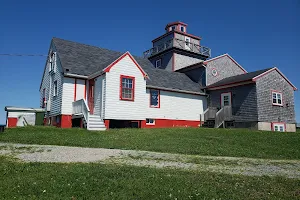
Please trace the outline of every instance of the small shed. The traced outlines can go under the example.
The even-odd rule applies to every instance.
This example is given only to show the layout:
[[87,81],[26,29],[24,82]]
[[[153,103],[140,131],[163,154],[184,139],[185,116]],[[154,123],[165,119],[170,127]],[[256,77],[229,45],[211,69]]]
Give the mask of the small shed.
[[44,123],[44,121],[45,109],[39,108],[24,108],[20,107],[6,106],[5,109],[6,113],[7,111],[6,123],[6,127],[13,127],[22,126],[33,125],[31,126],[38,125],[43,125]]

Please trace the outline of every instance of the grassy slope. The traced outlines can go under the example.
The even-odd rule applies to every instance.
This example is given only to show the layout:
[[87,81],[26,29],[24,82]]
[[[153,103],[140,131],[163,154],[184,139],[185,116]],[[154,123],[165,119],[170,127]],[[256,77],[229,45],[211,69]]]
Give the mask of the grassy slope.
[[300,132],[294,133],[265,132],[257,131],[252,131],[240,129],[214,129],[184,128],[162,129],[125,129],[111,130],[104,132],[90,132],[83,129],[62,129],[47,127],[27,127],[23,128],[6,129],[4,133],[0,134],[0,142],[14,142],[36,144],[47,144],[73,146],[94,147],[112,148],[145,150],[163,152],[191,154],[222,156],[252,157],[259,158],[282,159],[300,159]]
[[118,166],[95,164],[57,164],[35,163],[23,163],[13,162],[3,157],[0,157],[0,199],[107,199],[212,199],[296,199],[300,197],[300,180],[286,179],[278,177],[259,177],[235,176],[222,174],[208,173],[190,172],[168,169],[157,169],[137,167]]

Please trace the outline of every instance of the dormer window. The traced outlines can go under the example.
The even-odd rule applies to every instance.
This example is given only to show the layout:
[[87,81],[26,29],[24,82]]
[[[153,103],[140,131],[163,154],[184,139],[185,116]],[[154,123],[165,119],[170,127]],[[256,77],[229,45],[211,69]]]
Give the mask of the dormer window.
[[171,26],[171,31],[174,31],[176,28],[175,24],[174,26]]

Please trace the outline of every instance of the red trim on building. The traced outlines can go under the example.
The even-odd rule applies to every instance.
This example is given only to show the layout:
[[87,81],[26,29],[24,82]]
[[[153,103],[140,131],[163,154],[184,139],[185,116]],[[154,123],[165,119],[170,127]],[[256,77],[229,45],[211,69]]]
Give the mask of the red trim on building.
[[61,115],[60,127],[63,128],[72,128],[72,115]]
[[74,88],[74,101],[76,101],[77,89],[77,80],[75,77]]
[[8,128],[17,127],[17,124],[18,118],[14,118],[11,117],[7,118],[7,126]]
[[[119,97],[120,95],[120,100],[133,101],[134,101],[135,85],[135,77],[123,75],[120,75],[120,92]],[[130,98],[124,98],[122,95],[122,88],[123,90],[122,82],[122,78],[131,79],[132,79],[132,88],[123,88],[126,89],[131,89],[132,91],[132,98],[128,99]]]
[[88,98],[88,105],[90,110],[90,114],[93,114],[94,110],[94,91],[95,87],[94,86],[95,82],[94,79],[90,79],[89,82]]
[[[149,94],[149,107],[152,108],[160,108],[160,90],[154,89],[150,89]],[[151,90],[155,90],[158,91],[158,105],[156,106],[152,106],[151,103]]]
[[109,129],[110,120],[104,120],[104,122],[106,129]]
[[211,59],[204,61],[203,64],[207,65],[208,62],[222,58],[226,56],[234,62],[244,73],[247,73],[247,71],[236,61],[228,54],[223,54],[225,55],[221,55]]
[[85,80],[84,91],[84,98],[86,101],[86,92],[87,94],[86,88],[87,80]]
[[253,78],[252,80],[255,81],[259,78],[266,75],[267,74],[273,71],[274,70],[276,70],[288,83],[292,86],[294,91],[298,90],[297,89],[287,78],[288,77],[285,77],[283,73],[281,71],[280,72],[278,68],[275,67],[271,69]]
[[284,125],[284,132],[286,132],[286,123],[284,122],[271,122],[271,130],[274,131],[275,131],[275,129],[274,125]]
[[182,25],[186,27],[187,27],[188,24],[184,23],[180,21],[175,21],[177,22],[172,22],[167,24],[165,28],[165,30],[168,30],[169,27],[175,25]]
[[208,86],[207,89],[218,88],[219,87],[230,86],[231,88],[231,85],[240,84],[238,83],[243,83],[248,84],[250,80],[250,83],[252,83],[251,79],[249,80],[240,81],[229,83],[230,84],[225,84],[214,86]]
[[165,119],[153,119],[155,120],[155,124],[151,124],[151,125],[146,124],[146,120],[143,120],[141,123],[141,128],[159,128],[176,127],[199,127],[200,125],[200,121],[187,120],[183,120]]
[[172,32],[177,33],[182,34],[182,35],[190,37],[196,39],[201,40],[201,37],[196,36],[191,34],[185,33],[187,32],[183,32],[176,30],[172,31],[166,33],[161,36],[158,37],[153,40],[152,39],[152,43],[153,43],[169,35],[170,34],[174,33]]
[[129,52],[127,52],[125,53],[116,60],[103,70],[105,72],[109,72],[111,68],[126,56],[129,56],[130,58],[135,64],[141,72],[144,77],[147,77],[147,74],[146,73],[136,61]]

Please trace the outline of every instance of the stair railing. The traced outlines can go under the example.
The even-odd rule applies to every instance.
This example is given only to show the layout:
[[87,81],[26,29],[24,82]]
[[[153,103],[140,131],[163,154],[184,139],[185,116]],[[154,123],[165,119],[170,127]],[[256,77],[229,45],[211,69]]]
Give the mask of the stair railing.
[[86,100],[82,99],[75,101],[72,103],[73,108],[72,113],[74,115],[82,115],[86,123],[87,128],[89,125],[89,120],[90,110],[87,104]]
[[203,115],[204,121],[205,122],[209,119],[214,119],[217,112],[217,108],[215,107],[209,107],[204,111]]
[[230,106],[226,106],[222,107],[216,114],[215,119],[215,128],[218,128],[223,124],[224,127],[226,125],[224,124],[226,120],[231,120],[232,118],[232,107]]

